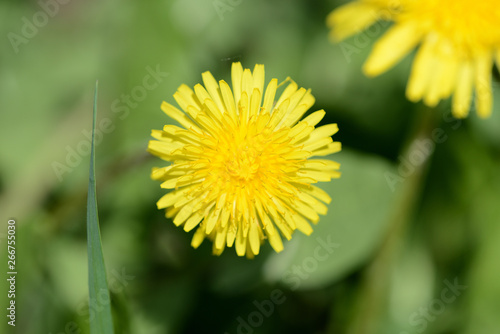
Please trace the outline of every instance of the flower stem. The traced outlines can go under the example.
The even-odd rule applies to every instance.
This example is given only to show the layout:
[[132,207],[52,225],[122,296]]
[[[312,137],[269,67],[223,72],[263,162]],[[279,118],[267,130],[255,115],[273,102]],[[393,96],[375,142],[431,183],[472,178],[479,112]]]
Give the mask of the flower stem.
[[[373,259],[364,272],[358,297],[354,316],[347,332],[351,334],[365,334],[380,333],[380,318],[384,315],[383,311],[387,309],[390,279],[390,275],[404,242],[404,237],[408,226],[413,219],[416,207],[419,201],[425,180],[432,151],[428,153],[423,162],[413,167],[413,172],[405,178],[399,189],[395,189],[397,193],[386,236],[380,248]],[[411,133],[403,151],[404,161],[411,161],[411,155],[416,153],[415,143],[422,139],[431,140],[431,134],[436,127],[437,111],[426,108],[416,114],[415,127]]]

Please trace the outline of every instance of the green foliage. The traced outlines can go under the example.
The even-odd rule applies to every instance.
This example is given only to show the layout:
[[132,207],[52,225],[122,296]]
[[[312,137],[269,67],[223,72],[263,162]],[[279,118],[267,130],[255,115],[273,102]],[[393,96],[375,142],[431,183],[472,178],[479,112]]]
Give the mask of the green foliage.
[[[88,263],[89,304],[90,334],[110,334],[114,333],[113,326],[113,321],[111,313],[110,299],[106,275],[106,268],[104,262],[99,225],[98,208],[96,194],[95,159],[95,136],[97,108],[97,99],[98,85],[96,82],[96,87],[94,101],[91,152],[90,159],[89,180],[87,210],[87,241]],[[95,304],[99,305],[97,309],[93,309]]]
[[[194,0],[155,1],[110,0],[99,2],[69,1],[16,53],[6,37],[0,49],[0,156],[0,260],[6,260],[4,223],[13,216],[18,222],[18,326],[11,328],[2,320],[0,333],[59,334],[90,334],[89,313],[105,317],[109,331],[112,313],[116,333],[238,333],[239,319],[246,320],[278,288],[287,300],[274,308],[253,333],[472,333],[491,333],[500,327],[500,276],[498,270],[500,203],[500,89],[495,83],[493,117],[483,121],[472,113],[465,121],[449,120],[449,101],[443,101],[433,112],[439,121],[432,126],[443,130],[447,140],[436,144],[427,162],[428,169],[414,186],[392,192],[384,176],[387,171],[399,176],[405,141],[411,139],[421,104],[408,102],[404,95],[412,54],[384,75],[372,79],[363,76],[360,69],[375,39],[358,47],[355,36],[345,41],[360,49],[347,57],[338,44],[329,43],[325,20],[327,13],[343,1],[222,1],[233,6],[220,17],[212,1]],[[209,69],[215,77],[229,81],[231,61],[241,61],[246,68],[262,62],[266,67],[266,79],[292,77],[300,86],[311,88],[316,100],[314,108],[326,110],[325,122],[337,122],[341,131],[333,137],[343,143],[343,151],[329,158],[341,162],[342,178],[321,185],[332,197],[327,216],[322,217],[310,237],[296,233],[281,254],[275,254],[266,243],[255,260],[238,259],[230,249],[219,257],[212,256],[209,242],[194,251],[190,246],[191,235],[174,226],[154,204],[164,192],[149,176],[152,167],[163,163],[145,153],[151,131],[172,121],[159,110],[162,100],[175,104],[172,95],[181,83],[191,86],[201,81],[201,73]],[[92,155],[99,177],[100,236],[96,219],[90,231],[90,275],[98,280],[91,290],[94,298],[107,279],[111,302],[99,312],[89,306],[85,277],[87,237],[84,211],[87,195],[95,196],[85,163],[91,155],[91,127],[88,123],[88,106],[92,104],[91,86],[100,77],[99,115],[95,124],[95,150]],[[0,3],[0,30],[5,38],[9,32],[21,33],[25,17],[30,21],[42,2],[11,1]],[[441,296],[445,281],[456,278],[469,287],[423,328],[411,321],[422,319],[419,310]],[[318,238],[327,239],[339,246],[312,271]],[[158,67],[163,74],[141,99],[131,99],[144,85],[145,76]],[[298,286],[288,272],[305,265],[310,270]],[[5,310],[7,285],[5,280],[0,281],[0,306]],[[403,208],[401,197],[413,193],[414,204]],[[391,239],[387,237],[395,231],[391,225],[404,221],[405,226]],[[67,168],[58,170],[55,162]],[[100,237],[105,252],[100,252]],[[89,209],[96,203],[92,196]]]

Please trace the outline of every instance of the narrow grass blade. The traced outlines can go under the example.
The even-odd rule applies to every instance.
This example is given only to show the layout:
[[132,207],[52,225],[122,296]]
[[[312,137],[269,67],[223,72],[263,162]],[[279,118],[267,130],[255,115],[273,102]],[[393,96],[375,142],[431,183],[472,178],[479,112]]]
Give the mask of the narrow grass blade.
[[114,333],[113,326],[110,303],[110,299],[106,276],[106,272],[102,249],[99,225],[96,193],[95,170],[95,147],[94,140],[96,124],[98,83],[96,82],[93,113],[92,143],[91,148],[89,180],[87,210],[87,230],[89,290],[89,312],[90,334],[110,334]]

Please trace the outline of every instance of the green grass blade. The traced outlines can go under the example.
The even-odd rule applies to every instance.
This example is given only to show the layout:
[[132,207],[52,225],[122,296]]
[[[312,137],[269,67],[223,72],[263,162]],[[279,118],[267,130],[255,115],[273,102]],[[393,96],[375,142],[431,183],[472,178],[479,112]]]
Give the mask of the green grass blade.
[[97,105],[97,97],[98,83],[96,82],[93,113],[92,143],[91,148],[89,180],[87,210],[87,229],[89,290],[89,312],[90,334],[110,334],[114,333],[113,326],[110,303],[110,299],[106,276],[106,272],[102,249],[97,207],[95,173],[95,147],[94,140],[96,123]]

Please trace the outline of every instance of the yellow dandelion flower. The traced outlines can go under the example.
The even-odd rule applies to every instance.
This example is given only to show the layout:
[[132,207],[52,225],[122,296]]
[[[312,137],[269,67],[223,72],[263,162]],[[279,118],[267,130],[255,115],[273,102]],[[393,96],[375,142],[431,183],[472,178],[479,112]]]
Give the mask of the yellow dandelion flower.
[[314,156],[324,156],[340,151],[340,142],[333,142],[331,136],[338,131],[336,123],[315,128],[326,113],[321,109],[298,121],[316,101],[308,89],[300,88],[291,79],[279,98],[275,101],[278,85],[277,79],[272,79],[264,92],[264,65],[256,65],[253,72],[248,69],[243,69],[241,63],[232,63],[232,88],[223,80],[217,82],[209,71],[202,74],[204,86],[197,84],[193,90],[184,84],[180,86],[174,96],[181,110],[166,102],[161,107],[164,112],[183,126],[165,125],[163,130],[152,130],[152,136],[156,139],[149,142],[148,151],[172,164],[165,167],[152,169],[152,178],[163,182],[160,187],[173,190],[156,202],[159,209],[166,209],[166,216],[173,219],[174,224],[189,232],[196,227],[191,246],[197,248],[207,236],[213,243],[213,253],[219,256],[226,247],[235,246],[236,253],[240,256],[246,255],[251,258],[259,253],[260,246],[266,238],[275,251],[280,252],[283,248],[280,232],[286,239],[290,239],[295,228],[308,235],[313,231],[309,222],[318,223],[319,214],[327,214],[327,205],[331,200],[327,193],[312,184],[321,181],[329,181],[340,176],[338,163],[327,159],[308,159]]
[[363,70],[367,76],[376,76],[392,67],[420,43],[413,65],[406,91],[407,98],[415,103],[422,98],[426,105],[433,107],[441,100],[453,95],[452,106],[453,114],[460,118],[468,116],[474,89],[475,91],[475,104],[478,115],[484,118],[490,116],[492,105],[491,72],[494,61],[500,66],[500,7],[497,0],[359,0],[340,7],[332,12],[327,19],[327,24],[332,28],[331,37],[338,41],[370,26],[380,19],[388,19],[396,22],[375,44],[372,52],[364,65]]

